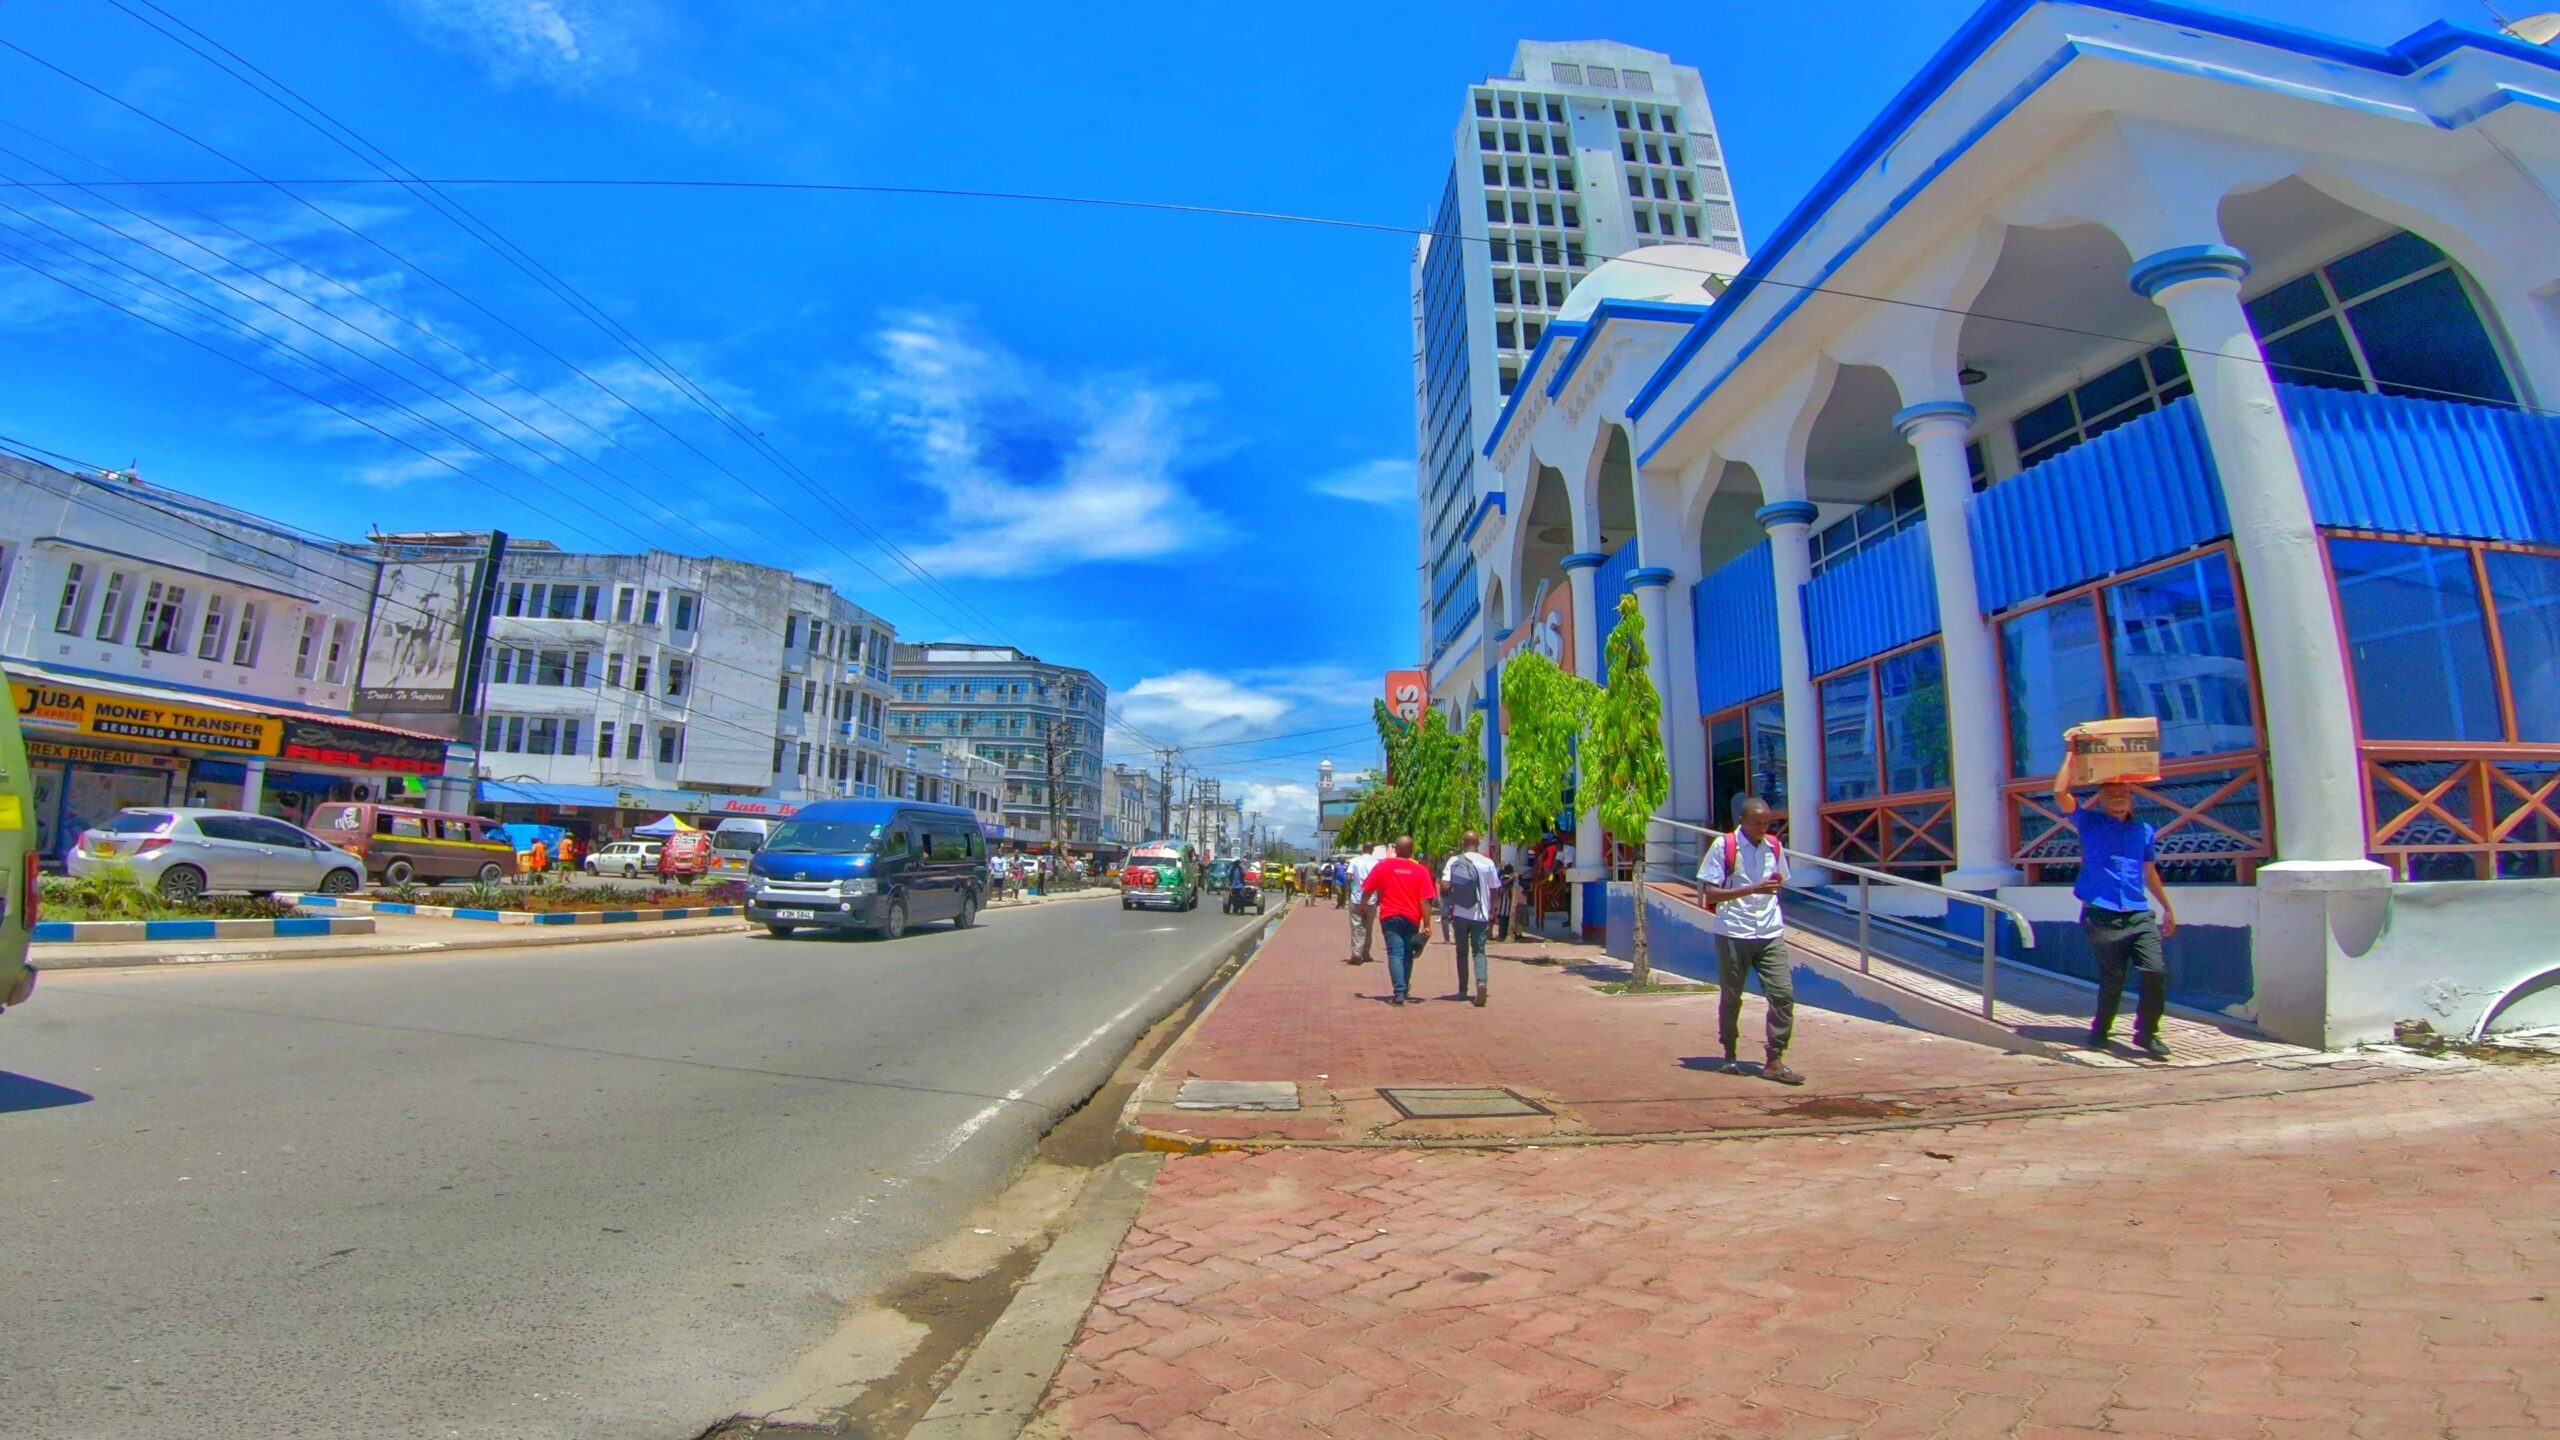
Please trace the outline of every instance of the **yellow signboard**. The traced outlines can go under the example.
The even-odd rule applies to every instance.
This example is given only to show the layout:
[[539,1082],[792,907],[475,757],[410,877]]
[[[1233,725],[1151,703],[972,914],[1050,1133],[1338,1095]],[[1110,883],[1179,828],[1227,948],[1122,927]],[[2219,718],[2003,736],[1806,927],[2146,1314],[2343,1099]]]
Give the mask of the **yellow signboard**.
[[47,764],[132,767],[176,773],[185,769],[188,762],[180,758],[101,746],[30,739],[26,743],[29,760],[34,764]]
[[24,828],[23,812],[19,796],[12,793],[0,792],[0,830],[18,830]]
[[276,755],[281,740],[282,721],[276,717],[174,704],[50,683],[33,683],[12,678],[12,686],[24,726],[29,732],[149,743],[191,750],[250,756]]

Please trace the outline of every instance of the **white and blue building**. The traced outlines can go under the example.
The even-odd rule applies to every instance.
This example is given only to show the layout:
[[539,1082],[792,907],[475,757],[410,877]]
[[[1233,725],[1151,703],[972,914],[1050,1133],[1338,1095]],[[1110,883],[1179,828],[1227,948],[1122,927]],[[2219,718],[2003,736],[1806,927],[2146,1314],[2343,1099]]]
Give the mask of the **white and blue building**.
[[[1997,895],[2039,918],[2038,965],[2083,970],[2069,889],[2077,852],[2048,795],[2066,724],[2113,714],[2160,717],[2165,777],[2143,793],[2185,926],[2171,946],[2172,997],[2306,1044],[2352,1043],[2419,1016],[2450,1032],[2548,1018],[2560,992],[2560,456],[2560,54],[2507,35],[2440,25],[2377,47],[2148,0],[1993,0],[1955,35],[1728,281],[1685,246],[1638,249],[1596,269],[1543,332],[1482,449],[1498,478],[1465,522],[1488,643],[1434,686],[1442,704],[1485,705],[1498,691],[1498,659],[1539,595],[1570,594],[1571,656],[1593,676],[1618,595],[1633,591],[1647,623],[1679,818],[1719,826],[1745,791],[1779,800],[1796,847]],[[1601,881],[1597,817],[1581,816],[1581,881]]]

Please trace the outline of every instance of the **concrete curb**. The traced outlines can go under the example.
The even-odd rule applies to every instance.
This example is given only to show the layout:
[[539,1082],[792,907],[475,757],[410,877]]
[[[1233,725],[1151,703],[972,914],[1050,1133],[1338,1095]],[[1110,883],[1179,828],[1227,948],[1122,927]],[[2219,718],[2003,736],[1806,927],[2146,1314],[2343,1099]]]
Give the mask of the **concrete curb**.
[[295,904],[348,910],[370,914],[384,914],[525,926],[551,926],[631,923],[734,916],[743,914],[743,906],[723,905],[653,909],[610,909],[540,912],[448,907],[309,894],[290,897]]
[[1037,1410],[1108,1275],[1164,1160],[1160,1155],[1120,1156],[1095,1174],[1077,1200],[1064,1229],[954,1379],[923,1418],[907,1432],[908,1440],[1014,1440]]
[[320,917],[299,916],[273,919],[185,919],[134,921],[39,921],[32,929],[33,944],[91,944],[314,937],[375,934],[377,925],[370,916]]
[[717,936],[744,933],[753,928],[741,922],[695,930],[641,934],[598,931],[592,927],[531,931],[483,932],[470,938],[402,943],[377,939],[372,944],[314,945],[306,948],[231,952],[176,952],[146,957],[58,952],[37,956],[39,972],[118,969],[145,969],[176,965],[397,957],[473,951]]
[[[1221,1007],[1260,956],[1261,943],[1228,980],[1222,989],[1193,1017],[1131,1089],[1114,1127],[1119,1147],[1144,1153],[1183,1154],[1205,1154],[1240,1147],[1219,1142],[1215,1148],[1195,1148],[1189,1137],[1173,1137],[1137,1124],[1137,1117],[1157,1080],[1187,1039]],[[1279,914],[1268,922],[1266,940],[1289,915],[1294,906],[1284,903]]]

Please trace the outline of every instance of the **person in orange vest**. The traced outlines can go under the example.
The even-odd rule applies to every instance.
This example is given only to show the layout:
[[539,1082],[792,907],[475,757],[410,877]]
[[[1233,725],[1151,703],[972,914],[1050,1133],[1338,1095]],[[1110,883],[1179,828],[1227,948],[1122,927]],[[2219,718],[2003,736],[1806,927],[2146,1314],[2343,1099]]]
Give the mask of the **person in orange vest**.
[[564,832],[559,849],[558,860],[561,871],[565,874],[572,874],[578,869],[579,847],[576,835]]
[[526,873],[539,878],[548,870],[549,853],[545,842],[537,836],[531,843],[526,854]]

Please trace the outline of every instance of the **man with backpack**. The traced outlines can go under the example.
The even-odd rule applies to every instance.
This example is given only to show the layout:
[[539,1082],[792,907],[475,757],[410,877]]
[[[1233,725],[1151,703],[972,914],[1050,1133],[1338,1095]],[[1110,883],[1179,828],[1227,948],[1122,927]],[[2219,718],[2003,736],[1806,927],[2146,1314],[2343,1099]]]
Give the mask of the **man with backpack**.
[[[1462,837],[1461,851],[1447,859],[1440,878],[1443,906],[1456,955],[1459,994],[1481,1008],[1487,1003],[1489,974],[1486,940],[1500,886],[1500,875],[1492,860],[1480,851],[1481,835],[1470,831]],[[1472,952],[1475,983],[1471,998],[1468,981],[1468,960]]]
[[1767,802],[1753,795],[1740,801],[1737,830],[1711,841],[1698,871],[1698,904],[1709,912],[1719,951],[1720,1038],[1726,1069],[1736,1066],[1743,993],[1750,977],[1757,974],[1767,1004],[1765,1058],[1762,1077],[1790,1087],[1805,1084],[1805,1077],[1786,1066],[1784,1056],[1792,1035],[1794,1003],[1791,966],[1779,896],[1787,871],[1782,849],[1770,831],[1775,815]]

